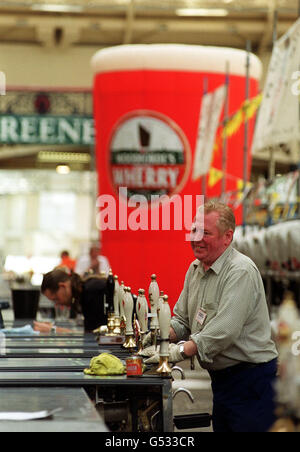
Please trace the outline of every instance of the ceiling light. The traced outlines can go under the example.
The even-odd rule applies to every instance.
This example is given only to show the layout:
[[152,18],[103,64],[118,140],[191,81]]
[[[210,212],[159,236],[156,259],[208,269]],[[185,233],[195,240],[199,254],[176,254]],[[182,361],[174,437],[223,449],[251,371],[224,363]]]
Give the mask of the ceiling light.
[[59,163],[60,162],[79,163],[86,164],[90,163],[91,159],[90,155],[86,153],[64,152],[39,151],[38,156],[38,161],[43,162],[49,162],[47,163],[55,162]]
[[37,11],[45,12],[62,13],[79,13],[83,12],[83,7],[78,5],[69,5],[49,4],[33,4],[31,7],[32,10]]
[[70,171],[71,171],[69,166],[67,165],[58,165],[56,168],[56,172],[61,175],[66,175],[70,173]]
[[179,16],[203,16],[207,17],[211,16],[216,17],[223,17],[228,15],[229,14],[227,10],[225,9],[207,9],[199,8],[195,9],[191,8],[184,8],[180,9],[177,9],[175,13]]

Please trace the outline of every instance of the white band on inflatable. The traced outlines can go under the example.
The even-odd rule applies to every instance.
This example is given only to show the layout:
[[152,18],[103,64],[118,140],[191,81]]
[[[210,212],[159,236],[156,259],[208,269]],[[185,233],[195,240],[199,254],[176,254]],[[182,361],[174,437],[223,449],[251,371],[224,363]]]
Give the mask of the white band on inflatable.
[[[100,73],[118,71],[141,70],[168,70],[201,72],[216,73],[225,73],[227,62],[229,63],[229,75],[246,76],[246,59],[247,55],[246,51],[232,48],[175,44],[152,44],[150,45],[125,45],[107,48],[98,51],[92,59],[92,68],[95,73]],[[258,57],[251,53],[250,56],[250,77],[259,80],[262,75],[262,64]]]

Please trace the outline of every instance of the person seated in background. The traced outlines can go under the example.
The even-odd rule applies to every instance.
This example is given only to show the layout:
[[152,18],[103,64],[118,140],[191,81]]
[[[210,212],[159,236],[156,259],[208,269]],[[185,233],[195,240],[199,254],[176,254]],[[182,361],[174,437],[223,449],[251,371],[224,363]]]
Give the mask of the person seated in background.
[[[105,307],[106,277],[101,277],[96,275],[92,275],[84,279],[75,273],[68,273],[61,269],[56,269],[44,275],[41,290],[42,294],[59,306],[68,306],[73,314],[81,313],[84,318],[84,327],[86,332],[90,332],[107,323],[107,317]],[[51,331],[51,324],[48,329]]]
[[77,260],[71,259],[69,252],[66,250],[65,250],[61,252],[61,261],[57,267],[58,268],[64,267],[70,270],[75,271],[76,261]]
[[101,244],[97,243],[91,246],[88,255],[84,255],[79,258],[76,265],[75,269],[75,273],[76,273],[82,276],[90,274],[100,274],[103,272],[107,276],[111,267],[109,262],[107,258],[101,254]]

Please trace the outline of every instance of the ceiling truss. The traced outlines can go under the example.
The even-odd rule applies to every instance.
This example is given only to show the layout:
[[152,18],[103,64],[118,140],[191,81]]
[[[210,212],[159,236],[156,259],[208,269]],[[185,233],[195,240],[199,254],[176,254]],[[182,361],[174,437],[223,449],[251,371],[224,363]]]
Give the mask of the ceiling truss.
[[[75,45],[104,47],[123,44],[172,43],[182,43],[202,45],[220,45],[245,48],[247,40],[251,41],[253,50],[261,55],[271,47],[274,33],[274,19],[276,11],[278,19],[276,31],[278,36],[286,32],[297,18],[300,2],[296,0],[254,0],[250,2],[243,0],[221,0],[217,1],[183,0],[107,0],[90,1],[86,0],[52,1],[7,0],[0,2],[0,45],[4,43],[25,43],[60,49]],[[185,11],[194,10],[183,16],[178,15],[179,8]],[[215,11],[224,11],[226,15],[214,16]],[[197,15],[197,11],[202,11],[203,15]]]

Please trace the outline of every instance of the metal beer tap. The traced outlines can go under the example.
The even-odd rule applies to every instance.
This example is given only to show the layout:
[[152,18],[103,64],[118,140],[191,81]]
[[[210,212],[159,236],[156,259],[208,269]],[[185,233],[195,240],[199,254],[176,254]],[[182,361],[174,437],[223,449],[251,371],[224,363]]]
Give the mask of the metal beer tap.
[[134,306],[133,299],[131,293],[131,289],[130,287],[126,287],[124,288],[125,292],[125,298],[123,302],[124,311],[126,319],[126,329],[125,333],[126,339],[124,344],[123,345],[124,348],[132,349],[137,346],[136,345],[133,328],[132,322],[132,318]]
[[121,334],[121,330],[120,326],[121,324],[120,313],[120,309],[119,296],[120,286],[117,275],[115,275],[114,278],[115,283],[114,292],[114,300],[113,298],[114,304],[114,327],[113,334],[115,335],[119,335]]
[[161,339],[160,346],[160,359],[159,366],[156,372],[163,375],[171,375],[171,368],[169,365],[169,345],[170,341],[169,337],[170,333],[171,311],[168,301],[168,296],[164,294],[163,299],[163,303],[161,307],[159,318],[160,334]]
[[143,348],[143,339],[145,335],[148,330],[148,313],[149,309],[147,301],[145,295],[145,290],[143,289],[139,289],[139,294],[137,300],[137,305],[136,307],[137,315],[140,327],[139,349],[139,353]]
[[150,328],[151,332],[152,344],[157,345],[157,340],[159,325],[157,313],[159,298],[160,295],[159,288],[156,278],[157,278],[155,274],[154,273],[151,277],[151,282],[149,288],[149,298],[151,309],[151,319]]

